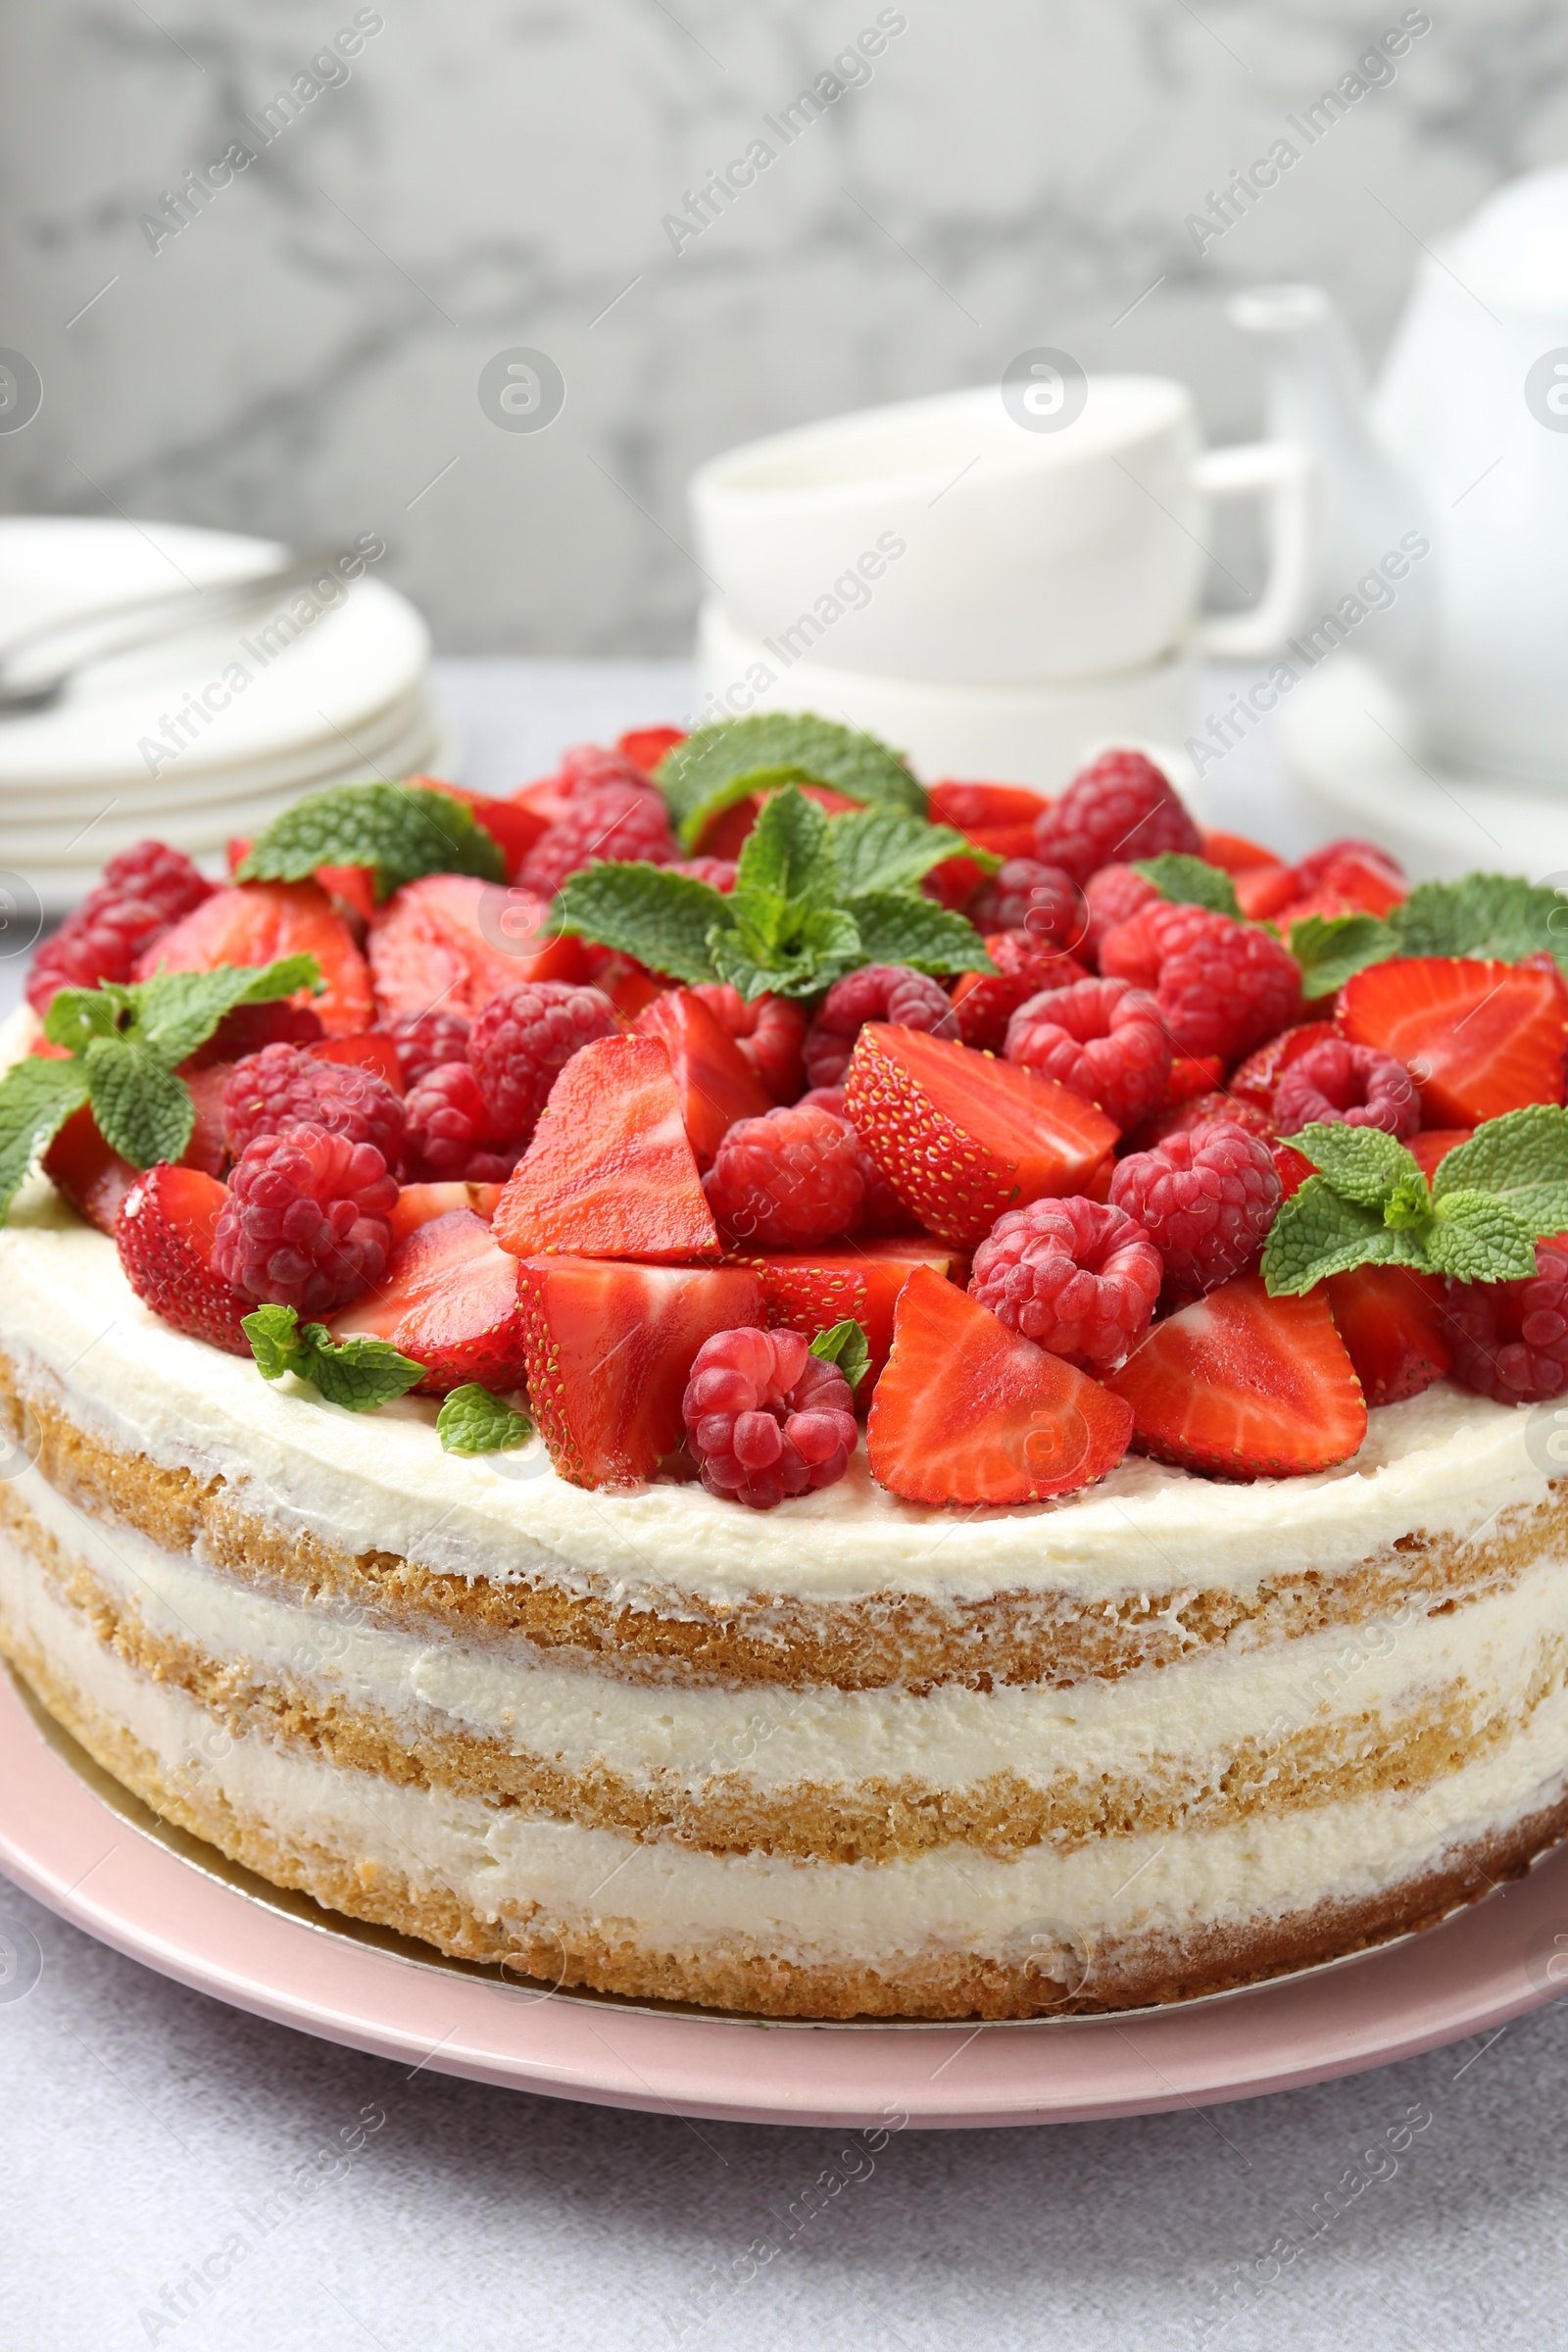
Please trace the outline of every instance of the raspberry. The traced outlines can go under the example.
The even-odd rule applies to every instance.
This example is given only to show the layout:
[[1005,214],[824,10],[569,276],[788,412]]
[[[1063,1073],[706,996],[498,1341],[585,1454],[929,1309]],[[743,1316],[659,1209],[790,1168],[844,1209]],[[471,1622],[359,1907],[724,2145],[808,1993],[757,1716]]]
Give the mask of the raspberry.
[[868,964],[848,974],[829,989],[805,1039],[804,1054],[807,1077],[812,1088],[837,1086],[842,1080],[861,1026],[867,1021],[886,1021],[956,1040],[959,1033],[950,998],[939,981],[904,965]]
[[1281,943],[1261,929],[1203,907],[1160,903],[1104,936],[1100,956],[1102,973],[1152,988],[1175,1049],[1188,1056],[1218,1055],[1228,1066],[1298,1017],[1301,1004],[1299,967]]
[[955,988],[954,1006],[962,1043],[978,1050],[1001,1052],[1011,1014],[1031,998],[1090,977],[1088,970],[1076,958],[1021,928],[987,935],[984,944],[996,969],[995,974],[962,974]]
[[406,1091],[412,1090],[434,1068],[443,1063],[462,1061],[466,1058],[469,1031],[468,1021],[457,1012],[437,1008],[403,1016],[377,1029],[392,1038]]
[[1253,1103],[1239,1100],[1225,1090],[1207,1090],[1192,1098],[1156,1110],[1143,1122],[1130,1142],[1137,1151],[1149,1151],[1171,1135],[1190,1133],[1200,1127],[1225,1120],[1270,1142],[1278,1133],[1269,1114]]
[[1126,750],[1108,752],[1078,775],[1054,804],[1043,811],[1036,824],[1036,856],[1062,868],[1081,886],[1106,864],[1150,858],[1170,851],[1202,856],[1202,838],[1162,773],[1143,754]]
[[1446,1302],[1454,1353],[1453,1377],[1471,1391],[1506,1403],[1536,1403],[1558,1396],[1568,1390],[1568,1234],[1536,1243],[1536,1277],[1494,1284],[1466,1284],[1450,1279],[1446,1285]]
[[92,987],[102,980],[127,981],[136,956],[166,928],[211,896],[214,888],[183,854],[150,839],[134,845],[109,860],[99,883],[39,950],[33,960],[26,991],[29,1003],[41,1017],[57,990],[65,986]]
[[968,1293],[1008,1327],[1048,1351],[1091,1373],[1103,1373],[1123,1361],[1149,1328],[1164,1275],[1160,1253],[1143,1227],[1121,1209],[1079,1198],[1042,1200],[1003,1215],[975,1252]]
[[1152,882],[1130,864],[1114,863],[1101,868],[1084,887],[1089,920],[1082,951],[1092,960],[1098,960],[1101,944],[1108,932],[1126,922],[1149,906],[1159,901],[1160,894]]
[[567,748],[562,757],[560,772],[561,781],[568,797],[625,783],[646,790],[649,776],[620,749],[583,742]]
[[1325,880],[1333,866],[1348,858],[1372,865],[1401,892],[1409,887],[1404,871],[1385,848],[1371,841],[1348,837],[1330,842],[1306,857],[1294,869],[1296,899],[1304,899],[1312,895]]
[[785,1329],[766,1331],[745,1327],[712,1335],[697,1352],[681,1405],[691,1450],[701,1464],[703,1482],[710,1492],[757,1509],[772,1508],[787,1496],[829,1487],[843,1477],[858,1435],[850,1389],[838,1367],[811,1356],[804,1335]]
[[1027,858],[1008,858],[975,895],[969,916],[982,932],[1023,929],[1041,943],[1051,943],[1063,952],[1075,951],[1086,935],[1088,913],[1084,895],[1071,876],[1059,866]]
[[738,870],[737,861],[727,858],[701,856],[689,859],[672,861],[666,869],[704,882],[727,896],[734,888]]
[[[868,1237],[899,1235],[918,1229],[916,1222],[888,1182],[878,1164],[857,1139],[858,1162],[865,1189],[862,1219],[856,1229],[857,1233]],[[819,1107],[848,1121],[843,1086],[814,1088],[801,1097],[796,1108]]]
[[701,983],[694,991],[710,1007],[735,1042],[776,1103],[794,1103],[806,1083],[802,1054],[808,1020],[804,1008],[794,1001],[767,995],[746,1002],[734,988],[722,983]]
[[484,1102],[491,1135],[520,1144],[528,1139],[559,1072],[582,1046],[616,1033],[618,1026],[614,1005],[598,988],[547,980],[525,983],[491,999],[477,1014],[468,1041],[468,1059]]
[[1166,1299],[1193,1299],[1252,1265],[1271,1227],[1282,1196],[1282,1184],[1267,1144],[1233,1120],[1221,1119],[1188,1132],[1172,1134],[1150,1152],[1130,1155],[1117,1164],[1110,1183],[1110,1204],[1128,1212],[1150,1235],[1164,1262]]
[[1088,979],[1030,999],[1010,1018],[1004,1044],[1005,1059],[1056,1081],[1100,1105],[1124,1131],[1135,1125],[1159,1103],[1171,1067],[1172,1051],[1155,999],[1122,981]]
[[810,1246],[850,1234],[863,1216],[865,1183],[860,1171],[858,1137],[849,1121],[821,1108],[796,1105],[736,1122],[722,1138],[712,1166],[702,1182],[716,1222],[737,1242],[780,1250]]
[[474,1154],[487,1154],[493,1142],[488,1112],[473,1072],[466,1061],[452,1061],[427,1071],[406,1098],[406,1151],[410,1172],[420,1179],[485,1181],[470,1172]]
[[163,923],[175,922],[214,893],[216,886],[205,878],[187,856],[172,847],[150,839],[134,844],[106,862],[98,889],[122,899],[133,899],[154,907]]
[[280,1042],[239,1060],[223,1087],[223,1134],[229,1154],[237,1160],[256,1138],[307,1123],[374,1147],[390,1168],[396,1169],[403,1157],[406,1118],[404,1102],[384,1080],[367,1068],[319,1059],[292,1044]]
[[1333,1037],[1316,1045],[1287,1067],[1276,1090],[1272,1119],[1279,1133],[1289,1137],[1313,1121],[1376,1128],[1403,1140],[1420,1127],[1420,1102],[1405,1065],[1379,1050]]
[[212,1037],[181,1066],[185,1069],[204,1068],[220,1062],[235,1062],[276,1044],[307,1046],[321,1039],[325,1033],[318,1015],[312,1009],[282,1000],[236,1007],[223,1017]]
[[380,1152],[371,1145],[305,1123],[251,1142],[231,1174],[228,1199],[218,1220],[212,1255],[214,1273],[255,1301],[292,1305],[303,1315],[318,1316],[346,1303],[382,1276],[393,1248],[387,1218],[397,1201],[398,1187]]
[[524,859],[519,878],[523,885],[545,898],[553,896],[570,875],[600,861],[649,861],[661,864],[673,856],[676,846],[670,828],[667,809],[662,796],[640,779],[635,782],[614,782],[577,791],[569,804],[568,813],[542,835]]

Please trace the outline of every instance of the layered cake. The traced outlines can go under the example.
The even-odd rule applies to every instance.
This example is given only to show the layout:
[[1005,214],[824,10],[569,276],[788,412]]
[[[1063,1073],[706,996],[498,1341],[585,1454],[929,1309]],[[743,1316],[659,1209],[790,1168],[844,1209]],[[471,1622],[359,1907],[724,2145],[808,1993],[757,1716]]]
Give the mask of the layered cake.
[[1297,866],[1197,826],[1137,755],[1102,760],[1053,805],[1014,786],[920,786],[883,747],[806,719],[782,746],[737,726],[631,737],[501,803],[421,781],[320,795],[246,845],[220,888],[155,844],[127,854],[38,957],[0,1086],[0,1376],[15,1473],[0,1484],[0,1641],[15,1672],[98,1762],[168,1819],[323,1907],[554,1984],[789,2018],[1016,2018],[1172,2001],[1325,1960],[1431,1923],[1524,1868],[1568,1827],[1568,1622],[1554,1400],[1568,1389],[1568,991],[1551,956],[1553,897],[1494,876],[1413,890],[1376,848],[1339,843]]

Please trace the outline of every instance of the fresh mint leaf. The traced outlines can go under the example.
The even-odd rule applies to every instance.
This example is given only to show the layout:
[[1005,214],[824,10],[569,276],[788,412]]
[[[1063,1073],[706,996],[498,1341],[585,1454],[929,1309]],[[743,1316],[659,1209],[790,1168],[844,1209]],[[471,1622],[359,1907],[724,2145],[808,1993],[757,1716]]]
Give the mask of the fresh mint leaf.
[[265,1304],[241,1320],[259,1369],[267,1380],[278,1380],[286,1371],[314,1384],[324,1399],[354,1411],[373,1410],[409,1391],[424,1376],[425,1367],[400,1354],[390,1342],[361,1334],[337,1342],[325,1327],[316,1322],[300,1327],[295,1308]]
[[1450,1194],[1460,1191],[1484,1193],[1500,1200],[1541,1239],[1568,1229],[1568,1108],[1535,1103],[1484,1123],[1469,1141],[1446,1154],[1433,1180],[1433,1197],[1441,1205]]
[[1423,1199],[1427,1188],[1418,1163],[1405,1148],[1381,1130],[1315,1121],[1288,1139],[1347,1200],[1381,1210],[1398,1187],[1414,1186]]
[[784,909],[832,907],[839,897],[839,873],[827,818],[818,806],[791,785],[775,794],[764,806],[741,849],[731,906],[739,927],[761,933],[786,920]]
[[299,953],[260,967],[223,965],[205,971],[159,973],[119,993],[126,1000],[129,1021],[123,1032],[132,1043],[144,1046],[168,1065],[178,1065],[211,1037],[226,1014],[240,1004],[279,1001],[308,988],[318,992],[324,983],[316,956]]
[[763,993],[798,998],[815,995],[867,959],[857,925],[849,913],[825,908],[806,910],[793,919],[786,937],[769,940],[745,926],[710,932],[709,944],[718,977],[739,992],[749,1002]]
[[841,889],[847,900],[871,891],[913,889],[935,865],[949,858],[964,856],[986,872],[995,872],[1003,861],[993,853],[980,849],[953,827],[930,824],[897,808],[881,807],[829,819],[829,831],[837,858]]
[[56,993],[43,1017],[43,1031],[46,1041],[78,1054],[94,1037],[114,1035],[130,1007],[131,992],[126,988],[107,981],[92,988],[63,988]]
[[1438,1205],[1435,1219],[1423,1237],[1427,1263],[1433,1271],[1466,1282],[1488,1283],[1531,1278],[1537,1271],[1534,1229],[1528,1221],[1498,1200],[1479,1191],[1449,1191]]
[[964,971],[992,972],[995,968],[979,934],[967,919],[921,896],[897,892],[871,892],[853,899],[848,909],[858,932],[864,960],[881,963],[902,963],[935,974]]
[[1263,1249],[1260,1270],[1270,1295],[1298,1296],[1333,1274],[1349,1271],[1363,1263],[1424,1265],[1427,1261],[1413,1233],[1387,1228],[1379,1209],[1344,1198],[1324,1176],[1307,1178],[1296,1194],[1282,1203]]
[[319,865],[368,867],[373,873],[376,898],[382,901],[404,883],[435,872],[457,872],[498,882],[505,880],[505,860],[500,847],[464,801],[421,785],[369,781],[336,786],[304,796],[262,831],[238,870],[236,879],[292,881],[308,878]]
[[1307,1003],[1334,995],[1358,971],[1400,952],[1391,927],[1372,914],[1353,913],[1336,917],[1310,916],[1292,925],[1288,944],[1291,953],[1301,966],[1302,997]]
[[39,1153],[45,1150],[66,1120],[87,1101],[87,1078],[80,1062],[28,1054],[12,1065],[0,1079],[0,1222]]
[[479,1384],[467,1383],[450,1392],[441,1403],[435,1429],[445,1451],[473,1455],[505,1450],[523,1443],[533,1434],[533,1422]]
[[711,818],[741,799],[794,782],[814,781],[862,804],[885,803],[921,814],[925,796],[903,759],[875,738],[810,714],[766,712],[700,728],[666,753],[654,777],[666,799],[679,838],[688,849],[697,843]]
[[866,1335],[858,1320],[849,1318],[819,1332],[810,1344],[809,1351],[812,1356],[837,1366],[843,1374],[853,1395],[858,1392],[869,1369],[870,1353]]
[[1476,872],[1451,883],[1427,882],[1415,886],[1407,900],[1391,910],[1387,919],[1399,955],[1409,956],[1444,956],[1513,962],[1544,951],[1568,965],[1568,898],[1512,876]]
[[734,921],[728,898],[702,881],[640,862],[600,862],[567,878],[556,906],[561,929],[634,957],[652,970],[690,984],[710,982],[719,976],[708,944],[710,932],[730,930]]
[[133,1165],[144,1169],[163,1161],[177,1161],[186,1150],[194,1126],[195,1106],[190,1092],[171,1065],[147,1045],[133,1038],[98,1036],[92,1039],[80,1060],[96,1124],[106,1144]]
[[1225,870],[1198,857],[1168,851],[1151,858],[1133,861],[1134,869],[1150,880],[1169,904],[1198,906],[1241,919],[1241,910],[1231,876]]

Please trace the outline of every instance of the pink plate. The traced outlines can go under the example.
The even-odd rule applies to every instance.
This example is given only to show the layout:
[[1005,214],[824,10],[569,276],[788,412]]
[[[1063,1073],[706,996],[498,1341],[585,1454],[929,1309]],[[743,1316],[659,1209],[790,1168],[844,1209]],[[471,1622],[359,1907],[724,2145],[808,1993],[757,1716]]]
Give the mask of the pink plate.
[[103,1774],[0,1673],[0,1866],[24,1888],[73,1923],[150,1967],[257,2015],[413,2065],[611,2106],[777,2124],[948,2128],[1090,2120],[1231,2099],[1331,2079],[1423,2052],[1500,2024],[1548,2000],[1568,1977],[1568,1845],[1446,1925],[1373,1953],[1241,1993],[1121,2019],[1041,2021],[983,2027],[780,2024],[634,2005],[507,1983],[273,1890],[154,1817]]

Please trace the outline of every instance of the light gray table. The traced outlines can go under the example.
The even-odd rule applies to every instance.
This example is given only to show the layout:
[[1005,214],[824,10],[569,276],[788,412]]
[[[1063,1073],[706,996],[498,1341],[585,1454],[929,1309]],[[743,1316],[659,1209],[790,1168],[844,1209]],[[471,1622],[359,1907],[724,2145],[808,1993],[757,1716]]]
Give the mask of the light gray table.
[[[576,2352],[580,2348],[963,2348],[1112,2352],[1223,2343],[1226,2352],[1426,2352],[1559,2345],[1568,2332],[1560,2154],[1568,2161],[1568,2006],[1540,2012],[1491,2038],[1314,2090],[1107,2126],[901,2136],[749,2282],[734,2286],[736,2257],[797,2206],[843,2135],[636,2116],[473,2085],[306,2039],[220,2006],[100,1947],[0,1882],[0,1929],[39,1947],[42,1973],[23,1999],[0,1998],[0,2340],[6,2352],[113,2352],[153,2342],[196,2352]],[[563,742],[681,711],[685,673],[674,664],[447,663],[441,683],[468,737],[467,780],[497,788],[545,769]],[[1222,773],[1216,816],[1296,848],[1311,838],[1255,742]],[[1378,2177],[1347,2202],[1330,2192],[1413,2109],[1425,2118],[1404,2154],[1367,2160]],[[347,2171],[320,2157],[368,2108],[385,2117]],[[252,2246],[220,2288],[192,2283],[236,2229]]]

